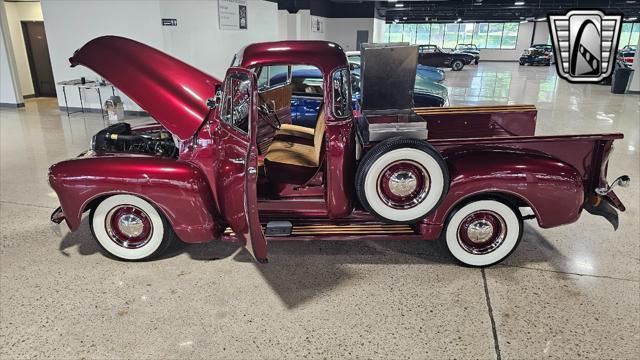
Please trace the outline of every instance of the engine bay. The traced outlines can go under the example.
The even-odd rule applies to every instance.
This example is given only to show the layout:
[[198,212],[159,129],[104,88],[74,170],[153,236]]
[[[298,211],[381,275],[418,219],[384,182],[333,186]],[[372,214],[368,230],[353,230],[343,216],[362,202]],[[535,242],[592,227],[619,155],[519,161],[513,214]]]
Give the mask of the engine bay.
[[163,129],[157,129],[138,132],[132,131],[130,123],[116,123],[100,131],[92,137],[91,149],[95,151],[112,152],[118,152],[144,154],[173,158],[177,158],[179,150],[174,141],[171,133]]

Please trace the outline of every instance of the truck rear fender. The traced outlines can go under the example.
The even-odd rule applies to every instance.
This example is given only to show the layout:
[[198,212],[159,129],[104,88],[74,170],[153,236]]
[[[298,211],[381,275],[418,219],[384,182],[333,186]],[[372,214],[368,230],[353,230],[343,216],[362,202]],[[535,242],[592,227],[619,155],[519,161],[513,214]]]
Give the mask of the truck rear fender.
[[167,218],[178,237],[183,241],[189,243],[207,242],[215,238],[220,229],[215,220],[217,218],[210,190],[204,176],[198,168],[184,161],[146,156],[133,156],[125,154],[116,158],[112,156],[79,158],[58,163],[52,166],[49,171],[49,183],[57,193],[66,222],[72,231],[77,229],[80,225],[82,214],[110,195],[126,193],[141,197],[157,207]]
[[583,182],[579,172],[570,165],[549,157],[515,152],[481,151],[483,152],[468,152],[447,158],[451,179],[450,189],[442,204],[429,215],[423,222],[427,224],[441,225],[445,223],[448,215],[460,204],[477,196],[501,196],[514,200],[517,206],[531,207],[541,228],[547,228],[574,222],[580,215],[584,201]]

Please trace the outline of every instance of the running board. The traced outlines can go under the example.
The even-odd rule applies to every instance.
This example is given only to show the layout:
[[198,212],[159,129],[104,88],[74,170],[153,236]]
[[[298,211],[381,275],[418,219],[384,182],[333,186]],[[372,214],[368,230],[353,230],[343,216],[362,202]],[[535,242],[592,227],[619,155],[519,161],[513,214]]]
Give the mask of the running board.
[[[314,236],[321,237],[328,236],[332,237],[339,236],[350,236],[359,235],[363,236],[396,235],[417,235],[410,225],[396,224],[386,224],[378,223],[368,224],[364,223],[360,224],[347,224],[343,225],[329,224],[323,225],[319,224],[313,225],[293,225],[287,221],[272,221],[263,226],[264,236],[271,237],[305,237]],[[231,236],[235,235],[230,227],[224,231],[224,235]]]

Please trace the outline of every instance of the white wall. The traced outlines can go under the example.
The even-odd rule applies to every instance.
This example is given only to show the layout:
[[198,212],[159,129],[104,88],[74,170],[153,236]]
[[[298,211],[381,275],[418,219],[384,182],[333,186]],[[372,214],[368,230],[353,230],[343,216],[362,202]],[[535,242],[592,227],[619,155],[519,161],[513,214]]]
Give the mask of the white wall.
[[545,44],[549,38],[549,29],[548,24],[545,20],[545,22],[535,22],[536,26],[535,31],[533,43],[536,44]]
[[[279,35],[277,4],[269,2],[252,0],[248,2],[248,30],[234,31],[220,30],[218,22],[218,1],[110,0],[75,1],[71,0],[42,0],[42,8],[51,56],[54,75],[56,82],[84,77],[90,80],[97,78],[96,74],[84,67],[69,68],[68,59],[74,51],[93,38],[105,35],[117,35],[127,37],[146,44],[168,53],[218,78],[223,78],[233,56],[241,47],[254,42],[277,40]],[[161,18],[176,18],[178,25],[174,27],[161,27]],[[92,92],[88,92],[89,107],[98,108],[97,96]],[[68,95],[70,106],[79,106],[77,91]],[[140,110],[133,102],[125,97],[125,110]],[[60,86],[58,92],[59,104],[64,105]]]
[[324,23],[324,32],[311,32],[311,15],[309,10],[300,10],[294,14],[290,14],[285,10],[278,10],[278,38],[282,40],[323,40],[335,42],[342,46],[345,51],[355,50],[357,45],[357,31],[362,30],[369,32],[368,42],[375,42],[374,35],[378,38],[377,42],[382,42],[384,34],[384,21],[379,19],[365,18],[329,18],[319,17]]
[[375,43],[380,43],[384,42],[386,25],[384,20],[375,18],[373,20],[373,29],[372,42]]
[[373,41],[374,23],[374,19],[370,18],[326,18],[326,27],[325,40],[327,40],[335,42],[342,46],[345,51],[352,51],[356,50],[357,40],[357,30],[368,31],[368,42]]
[[[171,1],[161,0],[160,5],[160,13],[162,18],[176,18],[179,26],[173,27],[162,27],[163,46],[164,51],[222,80],[232,60],[234,54],[243,47],[252,43],[278,40],[279,30],[277,4],[265,1],[248,1],[248,30],[220,30],[218,20],[218,1]],[[159,25],[160,20],[156,19]]]
[[20,86],[22,90],[22,95],[33,95],[35,91],[33,86],[27,53],[22,30],[21,21],[43,21],[40,2],[3,2],[7,13],[8,24],[12,45],[12,50],[15,58]]
[[[118,0],[108,1],[101,0],[89,1],[59,0],[42,0],[41,3],[54,77],[57,82],[85,77],[89,80],[94,80],[99,76],[81,65],[71,69],[68,58],[79,48],[93,38],[105,35],[117,35],[131,38],[157,48],[161,49],[163,44],[160,22],[160,11],[158,1],[122,1]],[[86,91],[85,96],[85,107],[100,108],[100,104],[94,91]],[[80,107],[77,90],[68,87],[69,106]],[[140,110],[131,100],[124,98],[126,110]],[[64,105],[62,88],[58,86],[57,91],[60,107]]]
[[0,3],[0,103],[8,105],[18,105],[23,103],[22,95],[19,83],[17,77],[13,76],[18,72],[16,70],[15,59],[12,52],[8,50],[11,46],[11,39],[8,28],[8,22],[5,9]]

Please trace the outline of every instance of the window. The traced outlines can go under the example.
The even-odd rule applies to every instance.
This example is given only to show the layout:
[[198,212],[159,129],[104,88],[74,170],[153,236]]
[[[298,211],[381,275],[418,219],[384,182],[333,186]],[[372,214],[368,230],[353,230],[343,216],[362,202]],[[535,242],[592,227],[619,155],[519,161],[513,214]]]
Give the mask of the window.
[[517,41],[518,35],[519,23],[505,23],[502,36],[502,40],[500,48],[503,49],[515,49]]
[[621,27],[620,37],[619,44],[618,48],[621,49],[625,46],[629,45],[634,47],[638,44],[638,39],[640,36],[640,23],[623,23]]
[[251,79],[246,73],[234,73],[227,77],[225,81],[223,98],[220,113],[220,117],[224,122],[245,133],[248,134],[249,119],[249,115],[251,107]]
[[277,86],[286,84],[290,83],[291,77],[290,70],[288,65],[275,65],[271,66],[266,66],[261,68],[260,74],[258,80],[258,89],[261,91],[272,88]]
[[503,23],[490,23],[488,28],[488,32],[486,48],[493,49],[498,49],[500,48],[503,30]]
[[473,38],[473,43],[479,48],[486,48],[487,39],[488,23],[477,23],[479,24],[475,24],[475,26]]
[[[497,23],[454,23],[444,24],[438,23],[416,24],[399,24],[395,23],[387,24],[385,38],[386,42],[407,42],[413,44],[431,44],[448,49],[453,49],[458,44],[473,44],[479,49],[483,48],[500,49],[516,49],[518,34],[520,24],[517,22]],[[640,33],[640,23],[635,27],[626,26],[627,31],[620,40],[621,48],[628,41],[634,44]]]
[[437,45],[441,48],[443,43],[444,29],[445,25],[443,24],[432,24],[431,27],[431,31],[430,44]]
[[350,115],[350,98],[349,89],[351,85],[348,69],[344,68],[338,70],[333,73],[332,80],[333,103],[332,106],[334,116],[338,118],[343,118]]
[[402,38],[403,24],[391,24],[389,30],[389,42],[402,42]]
[[628,45],[635,47],[637,46],[639,38],[640,38],[640,23],[634,23],[633,26],[631,34]]
[[474,25],[473,23],[468,23],[464,24],[460,24],[458,36],[458,43],[461,44],[468,44],[472,43],[472,41]]
[[430,32],[430,30],[431,24],[418,24],[417,27],[416,44],[429,44]]
[[292,68],[292,75],[291,79],[292,89],[292,94],[300,96],[306,96],[323,97],[323,80],[321,71],[316,66],[302,65],[294,65]]
[[415,44],[416,36],[416,24],[404,24],[403,35],[402,42],[407,42],[411,44]]
[[458,42],[458,33],[459,25],[456,23],[452,24],[446,24],[445,26],[444,41],[442,47],[449,49],[451,49],[455,47],[455,46]]

